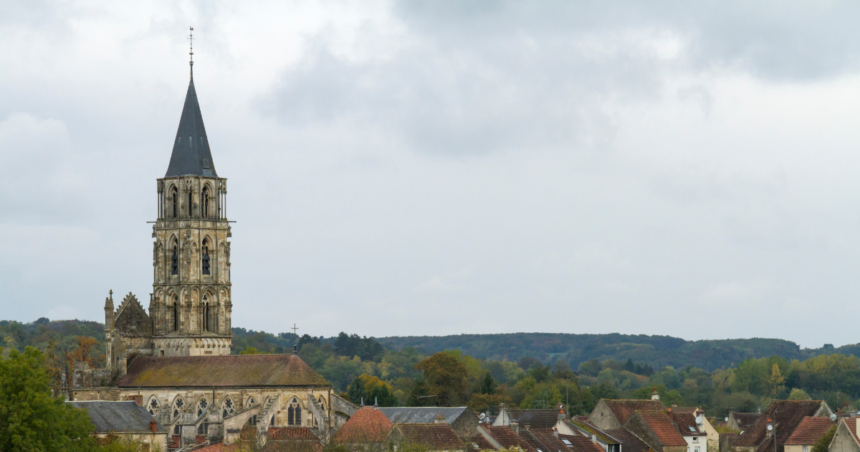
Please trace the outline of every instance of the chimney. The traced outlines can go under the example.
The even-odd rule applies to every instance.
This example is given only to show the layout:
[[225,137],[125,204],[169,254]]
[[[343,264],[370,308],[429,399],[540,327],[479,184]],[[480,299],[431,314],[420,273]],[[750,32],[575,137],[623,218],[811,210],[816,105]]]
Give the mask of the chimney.
[[525,430],[529,430],[530,428],[530,424],[524,424],[524,426]]
[[563,404],[559,404],[558,408],[559,408],[558,420],[561,421],[567,419],[566,413],[565,413],[564,409]]
[[446,423],[444,418],[441,413],[436,416],[435,423],[436,424],[444,424]]
[[519,433],[519,425],[517,422],[513,421],[510,423],[510,427],[514,432],[514,433],[518,435]]
[[553,436],[557,438],[558,438],[558,429],[555,427],[553,427]]
[[152,418],[149,423],[150,431],[151,429],[152,433],[156,433],[157,431],[157,424],[154,418]]

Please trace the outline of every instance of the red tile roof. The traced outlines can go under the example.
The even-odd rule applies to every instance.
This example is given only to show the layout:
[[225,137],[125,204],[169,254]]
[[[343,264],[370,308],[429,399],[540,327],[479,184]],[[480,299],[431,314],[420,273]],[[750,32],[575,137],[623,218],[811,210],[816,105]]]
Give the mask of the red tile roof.
[[561,439],[555,436],[555,432],[553,428],[539,429],[532,428],[528,430],[520,430],[520,435],[527,439],[535,448],[543,452],[567,452],[568,448],[565,443],[561,441]]
[[431,451],[441,451],[464,450],[464,443],[449,424],[445,423],[435,423],[433,424],[398,424],[397,427],[403,434],[403,438],[406,443],[419,445],[427,447]]
[[[587,437],[579,435],[574,436],[572,435],[559,435],[559,440],[567,440],[570,444],[567,449],[577,452],[605,452],[602,447],[591,441],[591,439]],[[625,446],[624,450],[627,450]]]
[[621,442],[623,452],[645,452],[649,450],[649,447],[641,439],[628,429],[622,427],[619,429],[610,429],[606,431],[607,434]]
[[687,446],[687,442],[681,435],[667,414],[662,411],[638,411],[634,414],[641,417],[658,439],[663,446]]
[[514,432],[512,428],[508,426],[483,426],[479,427],[485,430],[490,436],[504,448],[508,449],[512,447],[519,447],[526,452],[536,452],[536,450],[526,441]]
[[663,404],[658,400],[630,399],[602,399],[607,405],[621,425],[626,424],[627,420],[632,416],[635,411],[660,411],[664,410]]
[[835,426],[835,422],[831,422],[829,418],[821,417],[804,417],[803,419],[785,443],[787,445],[813,445],[831,428]]
[[136,358],[129,367],[126,376],[116,384],[120,387],[177,387],[270,386],[328,386],[326,380],[295,355],[278,354],[274,355],[195,356],[183,357],[152,357],[144,356]]
[[678,413],[673,407],[673,412],[669,415],[675,423],[679,432],[680,432],[682,436],[706,436],[706,433],[699,431],[695,416],[692,411]]
[[336,441],[343,442],[381,442],[385,441],[395,425],[378,409],[370,406],[365,406],[356,411],[353,415],[337,432],[334,437]]

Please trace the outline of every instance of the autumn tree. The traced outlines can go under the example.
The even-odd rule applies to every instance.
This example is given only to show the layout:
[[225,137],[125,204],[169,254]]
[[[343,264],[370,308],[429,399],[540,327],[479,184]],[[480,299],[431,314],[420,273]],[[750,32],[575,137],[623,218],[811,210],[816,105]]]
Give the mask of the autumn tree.
[[439,352],[420,362],[415,365],[416,370],[422,371],[427,382],[429,391],[437,396],[437,406],[455,406],[466,399],[467,376],[468,372],[464,365],[451,355],[444,352]]

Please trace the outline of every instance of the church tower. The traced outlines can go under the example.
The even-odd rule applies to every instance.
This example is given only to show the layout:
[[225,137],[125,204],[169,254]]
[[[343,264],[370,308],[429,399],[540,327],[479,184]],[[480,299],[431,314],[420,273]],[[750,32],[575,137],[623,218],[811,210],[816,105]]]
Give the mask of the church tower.
[[153,227],[154,247],[153,255],[154,277],[149,313],[152,320],[152,354],[156,356],[184,356],[229,355],[231,347],[231,315],[230,244],[231,230],[226,213],[227,178],[219,177],[216,171],[197,98],[192,74],[169,164],[165,176],[157,180],[158,198],[158,217]]

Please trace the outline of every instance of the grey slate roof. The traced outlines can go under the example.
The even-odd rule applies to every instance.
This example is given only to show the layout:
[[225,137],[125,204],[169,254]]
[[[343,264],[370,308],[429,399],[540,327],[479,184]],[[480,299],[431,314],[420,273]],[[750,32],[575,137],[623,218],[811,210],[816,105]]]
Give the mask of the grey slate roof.
[[454,422],[469,409],[466,407],[380,407],[379,410],[392,422],[396,424],[408,424],[433,423],[438,415],[442,415],[446,423],[450,424]]
[[[143,407],[139,406],[133,401],[73,401],[68,403],[76,408],[86,409],[91,421],[95,427],[96,433],[116,432],[117,433],[150,431],[150,420],[154,417]],[[157,422],[157,433],[166,433],[165,429],[161,423]]]
[[186,175],[217,177],[197,98],[196,91],[192,80],[189,85],[169,165],[165,177],[174,177]]

